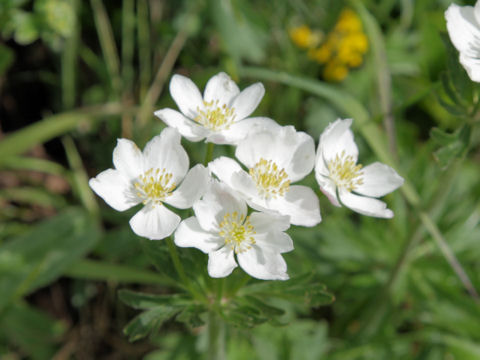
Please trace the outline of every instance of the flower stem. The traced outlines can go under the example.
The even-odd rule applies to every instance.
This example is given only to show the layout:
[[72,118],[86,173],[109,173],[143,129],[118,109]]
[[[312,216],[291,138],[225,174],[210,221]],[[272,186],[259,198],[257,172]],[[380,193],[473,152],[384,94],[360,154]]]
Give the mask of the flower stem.
[[191,294],[196,298],[201,298],[201,295],[193,288],[191,283],[184,270],[183,266],[181,262],[175,245],[173,241],[172,237],[167,237],[166,240],[170,255],[176,271],[180,278],[182,282]]
[[209,312],[208,323],[208,360],[222,360],[226,359],[225,348],[225,324],[222,319],[217,310],[214,306]]
[[207,166],[209,162],[213,159],[213,155],[214,143],[207,143],[206,153],[204,163],[205,166]]

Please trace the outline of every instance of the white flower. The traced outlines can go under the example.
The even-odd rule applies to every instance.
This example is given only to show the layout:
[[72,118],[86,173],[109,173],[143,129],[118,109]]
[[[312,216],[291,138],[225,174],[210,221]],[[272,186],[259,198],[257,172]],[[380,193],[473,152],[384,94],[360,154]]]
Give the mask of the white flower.
[[247,273],[253,277],[266,280],[288,280],[287,265],[280,254],[293,250],[293,244],[289,235],[283,232],[289,228],[288,218],[273,214],[254,212],[247,216],[247,207],[245,201],[241,198],[227,186],[217,181],[213,181],[209,189],[202,199],[196,202],[193,207],[196,216],[187,219],[181,222],[175,234],[175,245],[182,247],[195,247],[209,255],[208,266],[208,272],[210,276],[215,278],[228,276],[237,266],[235,256],[241,268]]
[[130,219],[130,226],[137,235],[154,240],[162,239],[172,234],[180,222],[180,217],[165,207],[163,202],[181,209],[190,208],[193,203],[201,197],[208,187],[209,177],[208,170],[202,165],[197,165],[188,171],[189,165],[188,155],[180,144],[180,135],[175,129],[166,128],[146,145],[143,153],[132,141],[120,138],[113,152],[113,162],[116,169],[107,169],[89,181],[89,186],[113,208],[119,211],[123,211],[142,202],[145,206]]
[[476,82],[480,82],[480,1],[477,1],[474,7],[470,6],[459,6],[455,4],[451,4],[444,14],[447,22],[447,28],[451,41],[460,53],[459,59],[461,63],[466,70],[471,80]]
[[261,211],[274,211],[290,217],[290,223],[295,225],[314,226],[321,221],[319,202],[315,193],[309,187],[291,184],[302,179],[312,171],[315,158],[315,148],[313,140],[310,136],[302,132],[296,132],[293,126],[281,127],[277,125],[275,130],[259,132],[251,135],[241,142],[236,149],[236,157],[248,168],[248,172],[244,171],[237,162],[229,158],[221,157],[210,163],[209,168],[219,179],[241,194],[252,208]]
[[390,166],[377,162],[362,168],[362,165],[357,165],[358,149],[354,141],[352,132],[350,128],[352,119],[338,119],[327,127],[320,137],[315,168],[315,174],[321,190],[335,206],[341,206],[340,202],[347,207],[359,213],[370,216],[385,218],[393,218],[393,212],[386,208],[386,203],[374,198],[383,196],[401,186],[404,180]]
[[197,87],[189,78],[179,75],[173,75],[170,84],[170,93],[182,113],[168,108],[159,110],[154,113],[169,126],[176,128],[184,137],[191,141],[199,141],[204,139],[208,142],[219,144],[236,144],[250,132],[258,128],[268,127],[276,124],[272,119],[262,117],[246,118],[256,109],[264,94],[265,90],[261,83],[256,83],[248,87],[241,92],[238,87],[227,74],[221,72],[208,80],[203,97]]

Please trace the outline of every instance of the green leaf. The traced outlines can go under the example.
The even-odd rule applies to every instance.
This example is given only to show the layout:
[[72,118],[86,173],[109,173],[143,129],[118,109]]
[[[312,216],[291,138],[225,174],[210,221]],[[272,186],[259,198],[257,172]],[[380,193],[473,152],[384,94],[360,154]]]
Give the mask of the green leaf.
[[259,296],[279,298],[288,300],[295,303],[302,303],[308,306],[315,307],[332,303],[334,300],[334,296],[327,291],[325,285],[321,283],[319,278],[315,274],[309,273],[291,279],[286,281],[275,281],[252,284],[241,290],[241,294],[247,294]]
[[62,275],[72,262],[84,256],[95,244],[99,238],[99,231],[96,223],[81,209],[72,208],[66,210],[60,215],[32,227],[30,231],[9,241],[0,247],[0,293],[4,295],[0,297],[0,311],[8,305],[10,301],[20,298],[38,288],[46,285]]
[[16,42],[22,45],[27,45],[31,43],[37,39],[39,35],[38,31],[36,18],[33,14],[22,11],[16,11],[12,20],[14,23],[15,31],[14,38]]
[[136,292],[129,290],[123,289],[118,292],[119,299],[127,305],[136,309],[149,309],[157,307],[160,305],[177,305],[182,306],[190,303],[189,298],[183,295],[177,294],[163,295],[159,295]]
[[236,326],[241,327],[247,327],[247,328],[256,326],[266,322],[269,320],[256,306],[243,305],[236,307],[231,307],[227,310],[224,311],[225,319],[229,322]]
[[157,331],[164,322],[171,318],[181,310],[177,307],[165,306],[160,306],[141,313],[132,320],[127,325],[124,329],[124,334],[128,337],[131,342],[138,340],[148,335],[149,333]]
[[49,315],[26,304],[21,303],[13,305],[5,315],[0,319],[0,334],[8,339],[13,344],[20,347],[31,359],[38,360],[48,359],[52,358],[56,351],[55,342],[59,341],[61,336],[65,333],[66,327],[64,323],[53,318]]
[[12,134],[7,136],[0,141],[0,163],[12,156],[20,154],[28,150],[37,144],[42,143],[67,132],[73,129],[83,122],[89,120],[110,115],[117,114],[127,110],[120,105],[115,103],[114,103],[82,109],[75,111],[53,115],[17,131]]
[[440,148],[433,153],[434,157],[443,170],[451,164],[454,159],[462,157],[468,149],[470,144],[471,128],[468,124],[466,124],[453,133],[449,134],[437,128],[432,129],[430,133],[433,141],[440,145]]
[[159,284],[167,286],[177,286],[176,282],[169,278],[164,277],[159,274],[147,270],[139,269],[135,267],[124,265],[114,264],[103,261],[98,261],[86,259],[83,259],[75,262],[65,269],[64,275],[74,278],[99,281],[113,281],[123,283],[152,284]]
[[207,310],[205,306],[201,305],[193,304],[194,305],[187,306],[176,316],[176,320],[180,322],[184,323],[191,327],[197,327],[202,326],[206,323],[201,317]]

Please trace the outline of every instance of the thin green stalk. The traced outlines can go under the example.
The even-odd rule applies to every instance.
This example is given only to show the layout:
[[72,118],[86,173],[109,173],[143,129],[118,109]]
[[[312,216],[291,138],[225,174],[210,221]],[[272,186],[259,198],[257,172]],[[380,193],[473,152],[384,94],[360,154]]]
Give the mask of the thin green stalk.
[[122,13],[122,76],[124,84],[124,89],[130,90],[133,83],[134,71],[133,67],[134,49],[135,41],[134,37],[135,33],[135,23],[134,0],[123,0]]
[[188,37],[188,28],[185,26],[178,32],[168,50],[156,75],[154,80],[147,93],[143,102],[137,118],[137,123],[141,126],[146,125],[148,119],[151,115],[154,109],[154,106],[162,91],[169,74],[170,74],[177,59],[180,53],[183,48]]
[[[133,63],[135,39],[135,23],[134,0],[123,0],[122,13],[122,76],[123,86],[122,103],[129,104],[133,102],[133,88],[134,72]],[[124,114],[122,117],[122,137],[131,139],[133,130],[133,117],[129,114]]]
[[62,98],[63,108],[66,110],[75,107],[76,87],[77,61],[80,27],[80,21],[78,21],[78,17],[80,5],[78,0],[73,0],[72,3],[73,11],[75,15],[73,19],[72,29],[72,33],[66,40],[64,48],[61,57],[61,68],[62,90]]
[[42,120],[21,129],[3,138],[0,142],[0,163],[12,156],[20,154],[28,150],[37,144],[42,143],[60,135],[64,134],[80,125],[99,118],[105,118],[110,115],[116,115],[126,112],[132,112],[136,111],[136,107],[125,107],[117,103],[108,103],[104,105],[81,108],[47,117]]
[[112,87],[117,99],[120,98],[122,83],[121,85],[120,68],[120,63],[117,49],[111,25],[105,8],[101,0],[91,0],[91,4],[94,15],[95,22],[100,43],[107,67],[108,72],[112,83]]
[[139,68],[140,96],[140,102],[143,102],[144,99],[148,90],[149,84],[151,80],[152,67],[151,58],[152,55],[150,43],[150,24],[147,0],[137,0],[137,23]]
[[479,302],[479,296],[469,277],[448,245],[443,236],[436,225],[428,215],[427,213],[421,212],[420,217],[423,223],[444,256],[472,298],[477,302]]
[[393,110],[391,90],[391,75],[388,66],[385,44],[381,30],[375,18],[369,12],[361,2],[356,0],[350,0],[362,19],[368,36],[370,41],[371,51],[373,58],[373,63],[376,70],[377,90],[380,106],[381,113],[383,116],[384,127],[387,134],[390,153],[397,159],[397,151],[395,126],[393,114]]
[[212,162],[213,157],[214,143],[207,143],[206,153],[204,163],[204,164],[206,167],[211,160]]
[[84,168],[81,158],[73,141],[70,136],[65,136],[61,139],[66,153],[68,162],[72,170],[72,184],[79,198],[89,213],[95,217],[98,217],[99,212],[99,208],[94,195],[88,184],[88,176]]
[[208,314],[208,358],[210,360],[226,360],[225,343],[225,324],[218,312],[214,309],[211,309]]
[[176,271],[185,287],[186,287],[195,298],[199,299],[203,298],[193,287],[190,281],[185,272],[182,264],[179,257],[176,246],[171,236],[165,239],[169,250],[170,255]]

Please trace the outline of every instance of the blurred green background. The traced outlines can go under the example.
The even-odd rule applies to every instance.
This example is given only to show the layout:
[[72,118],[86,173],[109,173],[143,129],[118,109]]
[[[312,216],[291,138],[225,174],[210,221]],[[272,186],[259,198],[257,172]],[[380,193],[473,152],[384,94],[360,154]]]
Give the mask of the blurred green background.
[[[173,319],[161,324],[150,324],[129,338],[143,338],[132,343],[122,330],[138,312],[119,300],[118,289],[131,289],[168,295],[176,286],[164,242],[152,242],[136,237],[127,224],[135,209],[119,214],[93,195],[87,184],[89,178],[112,166],[110,157],[118,137],[131,138],[141,147],[165,126],[152,113],[162,107],[177,108],[167,90],[172,73],[187,75],[202,89],[209,78],[220,71],[228,72],[241,88],[261,80],[267,92],[256,113],[309,133],[316,140],[326,126],[337,118],[353,117],[361,164],[381,161],[392,165],[406,180],[404,187],[385,198],[396,216],[391,220],[367,218],[333,206],[321,195],[322,223],[316,227],[290,229],[296,250],[285,255],[291,277],[309,272],[327,286],[335,301],[328,305],[313,307],[306,301],[273,301],[286,311],[279,320],[246,329],[241,322],[228,327],[226,341],[228,359],[393,359],[456,360],[480,359],[480,303],[476,289],[480,289],[480,146],[477,84],[470,83],[445,33],[444,12],[451,2],[444,0],[375,0],[355,1],[313,0],[268,1],[252,0],[121,0],[1,0],[0,11],[0,359],[207,359],[205,326]],[[314,59],[312,51],[327,40],[345,7],[354,11],[369,44],[358,65],[347,68],[342,80],[329,78],[325,63]],[[203,162],[206,145],[182,141],[193,164]],[[302,25],[317,37],[302,47],[292,34]],[[207,261],[196,249],[179,249],[183,261]],[[217,146],[214,155],[233,155],[234,148]],[[302,182],[318,190],[313,174]],[[227,281],[234,282],[243,277],[239,269]],[[307,30],[302,39],[312,39]]]

